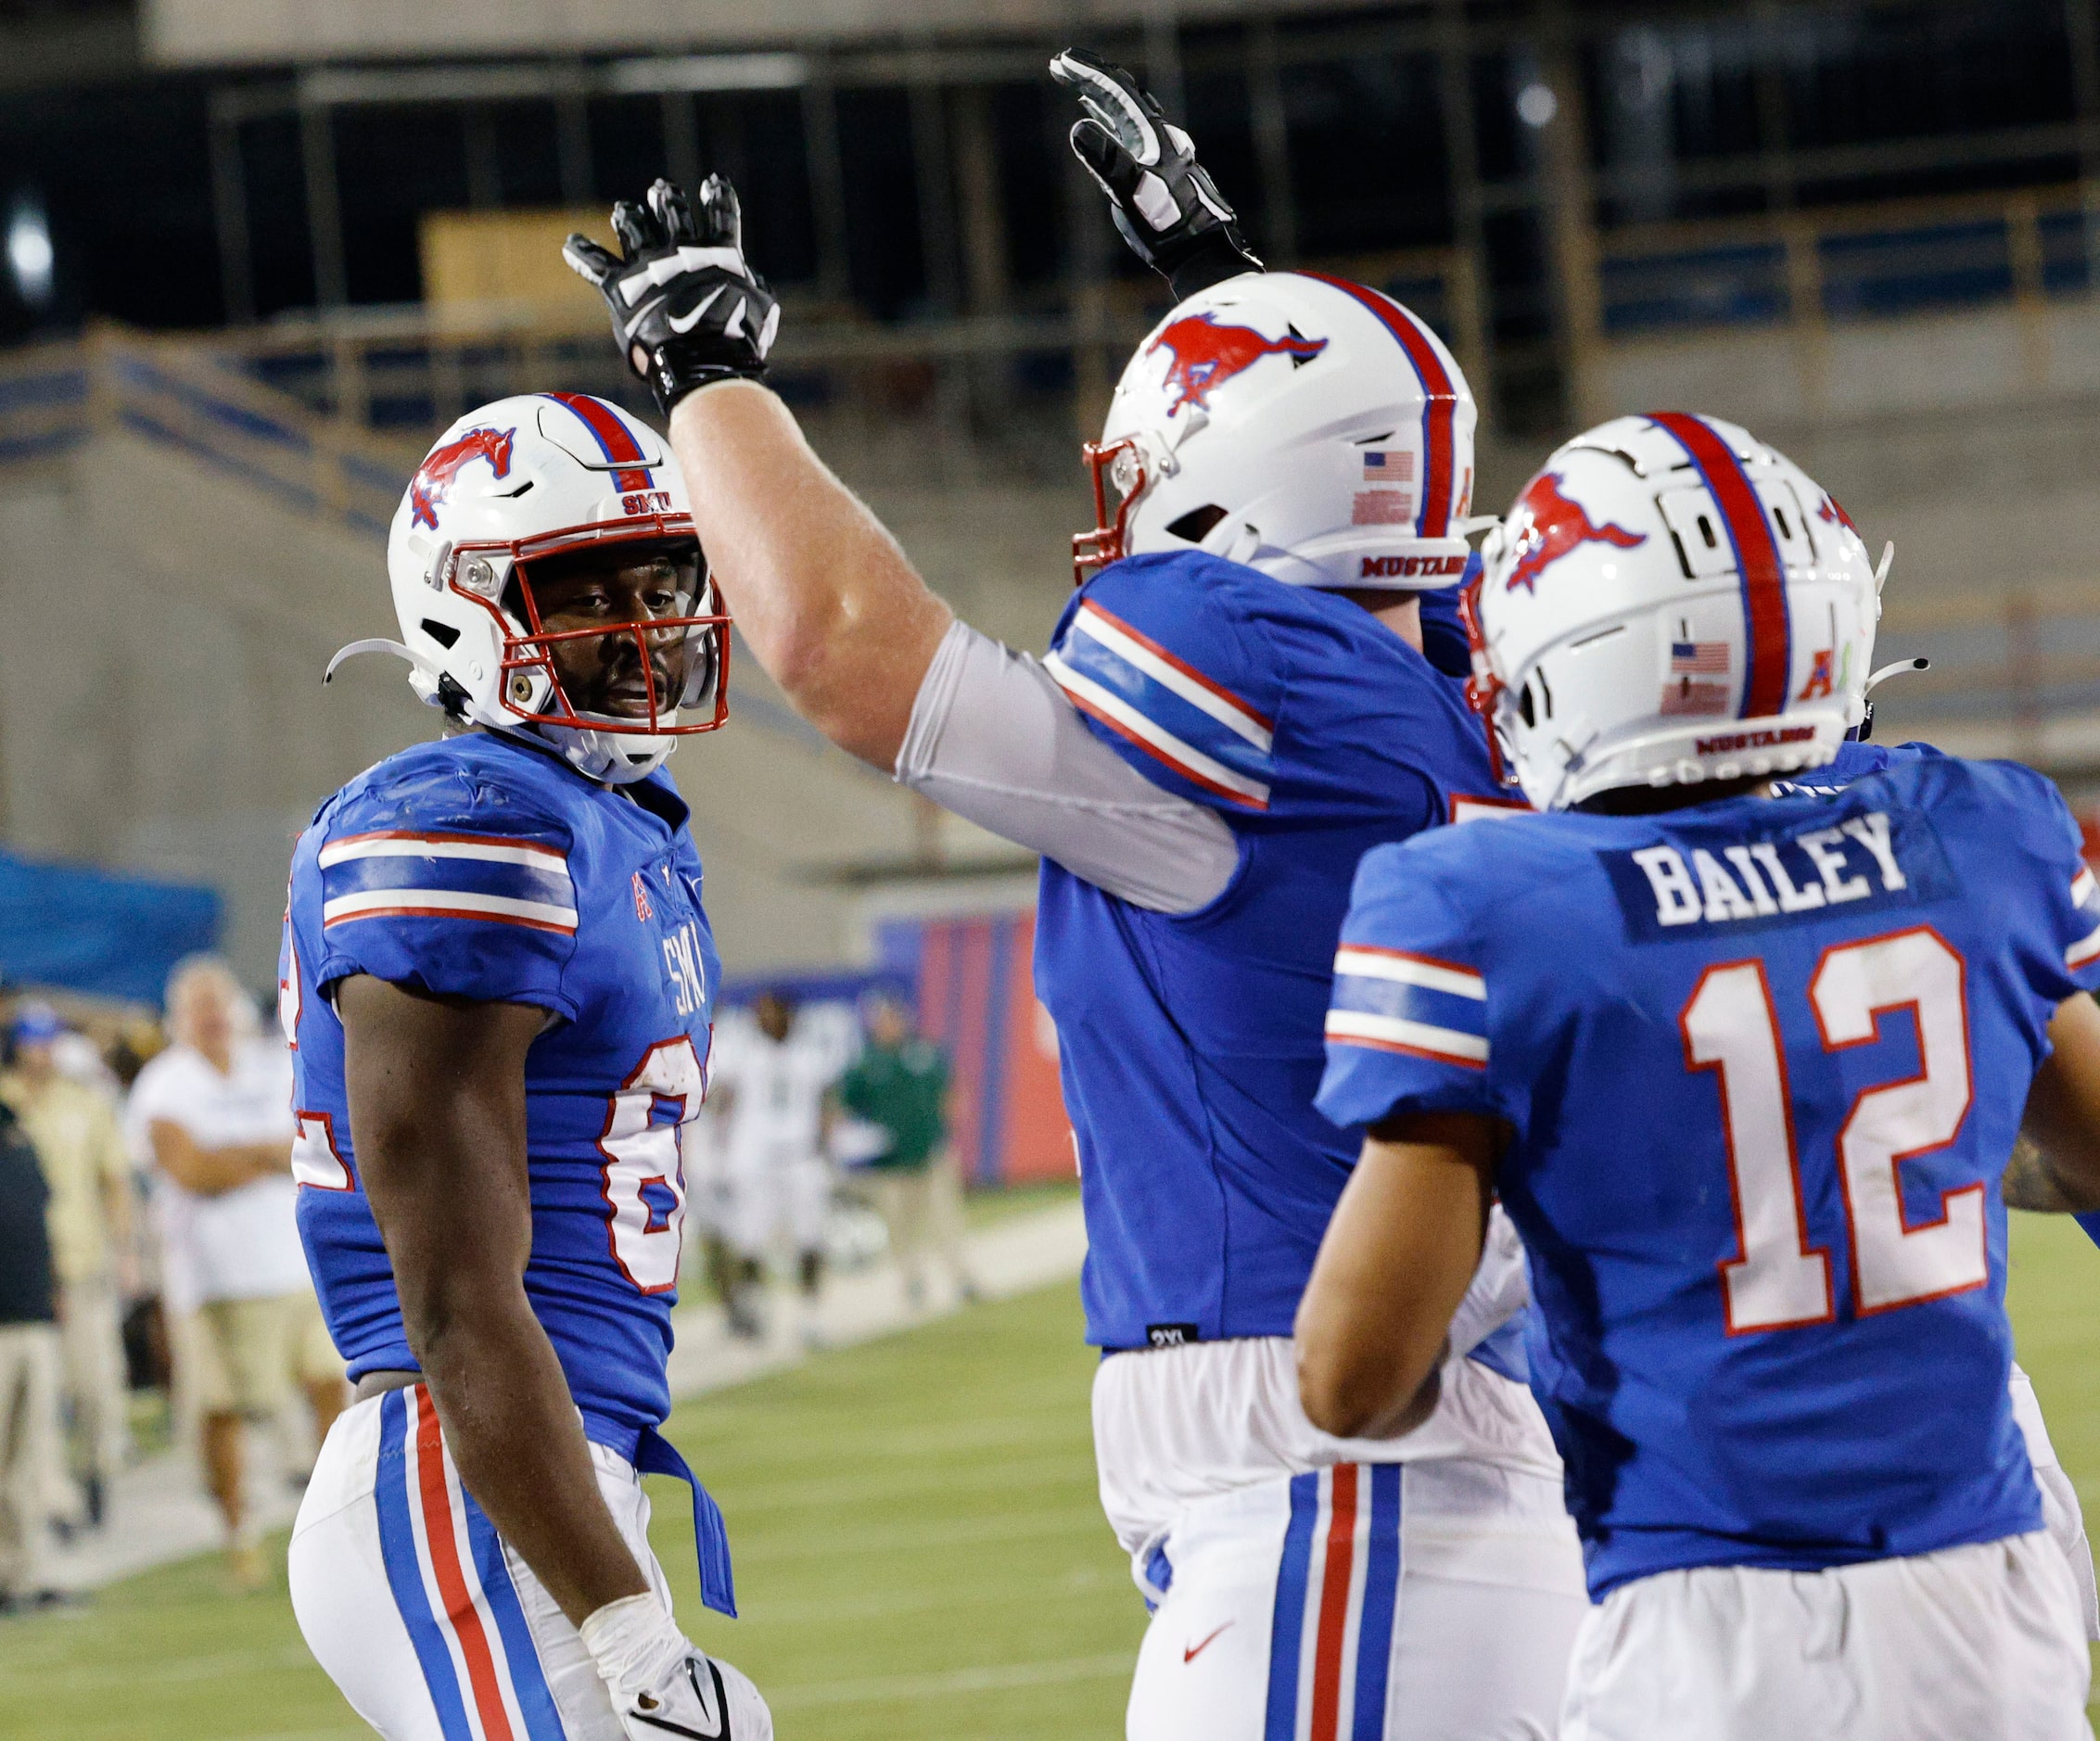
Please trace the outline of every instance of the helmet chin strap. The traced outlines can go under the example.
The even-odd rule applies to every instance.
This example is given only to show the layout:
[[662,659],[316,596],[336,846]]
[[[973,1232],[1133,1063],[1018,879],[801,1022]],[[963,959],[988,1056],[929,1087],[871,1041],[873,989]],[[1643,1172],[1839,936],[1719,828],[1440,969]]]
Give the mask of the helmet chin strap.
[[337,650],[326,666],[323,680],[325,684],[330,682],[339,667],[352,657],[366,654],[382,653],[397,656],[409,664],[435,686],[444,674],[439,667],[406,645],[388,638],[367,638],[351,642]]
[[1863,693],[1869,693],[1885,680],[1894,676],[1907,672],[1922,672],[1930,668],[1930,662],[1928,657],[1920,655],[1896,661],[1876,669],[1868,678],[1863,689]]
[[[586,728],[539,728],[524,722],[491,725],[489,729],[535,741],[556,754],[587,777],[613,786],[637,782],[663,765],[676,743],[663,743],[653,754],[639,760],[629,759],[617,747],[619,740]],[[432,663],[401,642],[385,638],[370,638],[349,643],[333,654],[323,678],[327,683],[347,660],[363,654],[385,653],[402,659],[436,686],[445,674]]]
[[603,733],[591,729],[564,726],[522,726],[516,729],[528,732],[589,778],[609,785],[624,785],[638,782],[661,767],[676,746],[675,739],[656,738],[652,752],[640,759],[631,759],[618,746],[649,743],[650,739]]

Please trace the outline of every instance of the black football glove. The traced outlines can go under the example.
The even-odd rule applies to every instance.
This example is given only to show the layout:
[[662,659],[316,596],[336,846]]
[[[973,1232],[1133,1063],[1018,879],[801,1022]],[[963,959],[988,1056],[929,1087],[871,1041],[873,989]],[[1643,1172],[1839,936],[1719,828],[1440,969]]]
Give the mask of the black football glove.
[[1074,153],[1110,197],[1114,224],[1135,254],[1168,279],[1177,301],[1232,275],[1263,268],[1238,228],[1237,216],[1196,160],[1190,136],[1167,121],[1160,107],[1130,72],[1087,51],[1068,48],[1050,63],[1051,77],[1075,90],[1086,115],[1070,131]]
[[682,396],[715,380],[760,377],[781,318],[778,300],[744,259],[738,200],[727,180],[711,175],[700,188],[697,209],[676,184],[658,178],[643,205],[622,200],[613,209],[612,222],[625,255],[616,254],[581,235],[571,235],[563,250],[568,264],[605,297],[617,341],[633,372],[645,382],[666,417]]

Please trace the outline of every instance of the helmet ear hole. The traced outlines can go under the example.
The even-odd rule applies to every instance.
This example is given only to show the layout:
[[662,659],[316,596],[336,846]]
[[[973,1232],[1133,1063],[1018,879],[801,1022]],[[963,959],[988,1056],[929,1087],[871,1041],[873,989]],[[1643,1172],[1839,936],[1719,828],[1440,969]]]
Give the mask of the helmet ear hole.
[[1165,529],[1171,535],[1191,543],[1199,543],[1227,516],[1228,509],[1214,503],[1189,511],[1169,524]]
[[1518,709],[1526,728],[1535,728],[1537,722],[1534,713],[1531,683],[1527,680],[1519,693]]
[[426,617],[421,620],[420,627],[425,634],[442,647],[449,650],[456,644],[459,639],[460,631],[452,626]]

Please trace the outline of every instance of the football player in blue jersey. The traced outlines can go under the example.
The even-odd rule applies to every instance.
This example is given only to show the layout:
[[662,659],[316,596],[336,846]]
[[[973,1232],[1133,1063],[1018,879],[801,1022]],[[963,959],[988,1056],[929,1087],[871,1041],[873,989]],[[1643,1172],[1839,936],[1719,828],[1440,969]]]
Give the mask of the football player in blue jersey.
[[1454,581],[1467,564],[1474,403],[1450,354],[1419,319],[1374,289],[1311,273],[1260,272],[1182,134],[1115,69],[1070,54],[1054,70],[1086,97],[1074,143],[1110,192],[1120,227],[1171,280],[1178,300],[1124,371],[1092,463],[1099,525],[1080,540],[1082,579],[1039,662],[956,622],[864,507],[831,477],[757,374],[776,311],[742,258],[733,195],[711,181],[694,206],[665,183],[614,216],[621,254],[574,237],[570,261],[606,295],[622,350],[655,392],[744,639],[805,716],[839,744],[956,812],[1044,854],[1035,979],[1058,1027],[1064,1097],[1075,1131],[1090,1248],[1082,1284],[1090,1340],[1104,1351],[1094,1396],[1103,1504],[1156,1615],[1142,1648],[1126,1724],[1138,1741],[1532,1735],[1549,1732],[1584,1605],[1576,1544],[1545,1424],[1499,1341],[1480,1346],[1522,1297],[1521,1259],[1503,1227],[1454,1346],[1441,1404],[1404,1438],[1343,1439],[1315,1431],[1297,1404],[1289,1332],[1320,1234],[1351,1167],[1355,1146],[1314,1110],[1333,943],[1359,855],[1502,798],[1462,689],[1422,657],[1417,593]]
[[[2076,1484],[2060,1464],[2030,1379],[2015,1361],[2009,1389],[2014,1415],[2027,1445],[2041,1496],[2045,1528],[2065,1554],[2079,1591],[2086,1635],[2090,1642],[2100,1642],[2100,1588]],[[1838,792],[1852,781],[1909,761],[1941,757],[1944,754],[1930,744],[1914,742],[1889,746],[1864,741],[1871,723],[1873,704],[1868,698],[1860,737],[1842,743],[1829,762],[1791,780],[1772,782],[1775,794]],[[1873,675],[1877,679],[1908,669],[1928,668],[1926,659],[1894,663]],[[2089,1235],[2100,1226],[2100,1216],[2079,1216]],[[2007,1202],[2016,1201],[2016,1190],[2006,1188]]]
[[2084,1738],[2088,1665],[2073,1575],[2053,1544],[2008,1392],[2005,1204],[2089,1212],[2100,1199],[2100,897],[2062,798],[2027,769],[1915,753],[1816,780],[1861,716],[1879,601],[1864,544],[1829,497],[1786,459],[1718,419],[1661,413],[1607,423],[1557,451],[1489,543],[1477,604],[1479,699],[1538,814],[1377,848],[1363,860],[1339,951],[1321,1107],[1368,1134],[1299,1315],[1302,1393],[1310,1417],[1334,1433],[1422,1410],[1495,1192],[1522,1234],[1533,1273],[1529,1370],[1563,1454],[1595,1605],[1573,1656],[1562,1741],[1681,1736],[1886,1741]]
[[[295,1056],[300,1228],[323,1306],[358,1396],[329,1434],[295,1525],[288,1572],[308,1644],[360,1714],[390,1741],[554,1741],[770,1736],[767,1708],[747,1679],[685,1639],[648,1544],[641,1472],[691,1474],[661,1435],[689,1149],[704,1095],[718,970],[685,806],[657,769],[681,736],[723,723],[727,632],[677,472],[652,431],[610,405],[578,394],[505,398],[460,421],[429,452],[394,517],[387,557],[402,641],[361,642],[407,658],[415,693],[446,713],[445,735],[384,760],[323,804],[294,854],[280,974],[282,1023]],[[714,1502],[694,1482],[704,1601],[733,1614],[727,1545]]]

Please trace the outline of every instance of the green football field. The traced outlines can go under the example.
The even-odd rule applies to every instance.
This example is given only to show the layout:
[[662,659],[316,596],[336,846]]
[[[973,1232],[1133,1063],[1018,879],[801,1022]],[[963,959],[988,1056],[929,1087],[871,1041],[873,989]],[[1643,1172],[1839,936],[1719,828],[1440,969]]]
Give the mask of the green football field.
[[[1093,1358],[1081,1347],[1075,1290],[1067,1286],[973,1312],[683,1406],[671,1432],[720,1499],[732,1528],[743,1620],[719,1623],[700,1610],[681,1488],[658,1481],[658,1549],[695,1635],[752,1672],[770,1696],[784,1741],[842,1741],[921,1735],[1020,1741],[1114,1736],[1144,1613],[1097,1509],[1088,1442],[1087,1392]],[[0,1736],[55,1741],[203,1741],[212,1737],[347,1738],[366,1734],[308,1658],[282,1592],[240,1599],[223,1595],[208,1558],[138,1576],[72,1614],[0,1623]],[[2069,1222],[2016,1216],[2012,1296],[2022,1352],[2089,1514],[2100,1514],[2100,1257]]]

